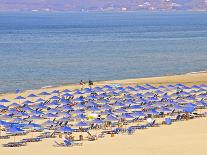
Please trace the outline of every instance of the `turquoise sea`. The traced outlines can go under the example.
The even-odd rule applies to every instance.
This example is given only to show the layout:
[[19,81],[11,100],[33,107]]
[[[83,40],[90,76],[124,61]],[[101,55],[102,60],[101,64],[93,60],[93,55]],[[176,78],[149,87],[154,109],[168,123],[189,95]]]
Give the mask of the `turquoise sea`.
[[23,89],[33,89],[48,86],[54,86],[69,83],[77,83],[81,80],[90,80],[97,81],[102,80],[121,79],[164,75],[169,74],[177,74],[207,70],[207,13],[183,12],[148,12],[114,13],[14,13],[0,13],[0,92],[7,92],[14,91],[18,88]]

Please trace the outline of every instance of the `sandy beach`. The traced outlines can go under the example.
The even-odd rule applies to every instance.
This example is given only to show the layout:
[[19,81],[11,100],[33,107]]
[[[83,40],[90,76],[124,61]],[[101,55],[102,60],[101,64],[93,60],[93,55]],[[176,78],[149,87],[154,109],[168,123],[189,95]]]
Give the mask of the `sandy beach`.
[[[77,155],[108,155],[112,154],[123,155],[130,154],[153,155],[176,155],[180,154],[185,155],[202,155],[207,154],[207,148],[206,150],[207,140],[207,118],[203,117],[185,121],[176,122],[171,125],[162,125],[158,127],[154,127],[144,130],[138,130],[132,135],[123,134],[119,135],[115,135],[115,137],[110,137],[110,135],[92,142],[88,141],[84,142],[84,146],[77,146],[68,148],[66,147],[54,147],[54,141],[59,139],[46,139],[40,142],[36,143],[29,143],[26,147],[14,148],[8,148],[0,147],[0,154],[24,155],[28,154],[33,155],[51,155],[55,154],[62,155],[66,155],[70,154]],[[180,83],[189,86],[201,84],[207,84],[207,73],[193,73],[189,74],[158,77],[144,78],[121,80],[107,81],[95,82],[95,86],[102,86],[108,84],[119,84],[123,86],[129,85],[134,86],[138,84],[142,85],[147,83],[155,86]],[[56,89],[60,90],[69,89],[79,89],[80,85],[64,85],[66,86],[25,91],[18,95],[27,96],[30,92],[31,93],[37,94],[43,91],[47,91],[49,92]],[[6,94],[2,94],[0,98],[12,99],[17,96],[17,94],[11,93]],[[0,140],[1,145],[9,140]],[[20,137],[16,137],[17,140]]]

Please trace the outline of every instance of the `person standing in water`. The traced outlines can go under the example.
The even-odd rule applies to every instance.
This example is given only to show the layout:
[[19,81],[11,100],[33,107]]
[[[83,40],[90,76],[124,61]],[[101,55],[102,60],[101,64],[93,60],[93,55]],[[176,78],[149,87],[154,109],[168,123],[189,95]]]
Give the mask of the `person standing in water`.
[[90,89],[92,89],[93,83],[93,81],[89,80],[88,84],[89,84]]

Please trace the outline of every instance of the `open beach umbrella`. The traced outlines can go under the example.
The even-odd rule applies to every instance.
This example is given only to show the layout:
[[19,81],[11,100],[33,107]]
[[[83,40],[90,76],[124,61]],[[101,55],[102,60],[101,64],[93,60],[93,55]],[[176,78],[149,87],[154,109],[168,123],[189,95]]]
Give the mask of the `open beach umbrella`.
[[6,99],[2,99],[1,98],[0,103],[6,103],[10,102],[10,101]]
[[0,110],[4,110],[8,109],[8,107],[3,105],[0,105]]
[[101,120],[102,119],[96,118],[95,119],[90,122],[92,123],[97,124],[101,124],[105,123]]
[[57,96],[53,96],[49,99],[57,100],[61,99]]
[[30,94],[26,97],[31,98],[33,98],[38,97],[38,96],[34,94]]
[[80,122],[79,122],[74,126],[79,127],[86,127],[90,126],[86,123],[82,121]]
[[[17,127],[11,126],[13,127],[8,128],[6,131],[9,133],[14,134],[19,134],[24,132],[25,131]],[[15,141],[15,135],[14,136],[14,143]]]
[[63,126],[65,127],[62,127],[59,129],[57,131],[65,133],[72,133],[73,131],[73,129],[67,126]]
[[23,101],[25,98],[21,96],[18,96],[14,99],[19,100],[19,105],[22,99]]

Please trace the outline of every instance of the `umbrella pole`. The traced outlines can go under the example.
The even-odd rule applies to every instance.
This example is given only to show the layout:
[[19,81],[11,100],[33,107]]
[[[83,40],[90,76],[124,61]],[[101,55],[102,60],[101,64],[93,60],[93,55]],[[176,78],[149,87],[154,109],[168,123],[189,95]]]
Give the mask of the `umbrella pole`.
[[15,141],[15,134],[14,136],[14,143]]

